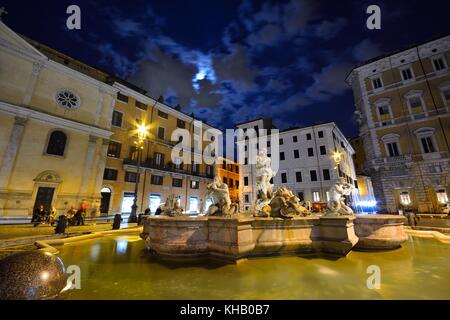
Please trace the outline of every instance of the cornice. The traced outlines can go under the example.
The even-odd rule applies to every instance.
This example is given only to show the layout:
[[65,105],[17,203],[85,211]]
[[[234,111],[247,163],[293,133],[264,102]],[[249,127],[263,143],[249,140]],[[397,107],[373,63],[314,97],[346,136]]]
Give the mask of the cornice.
[[32,119],[44,123],[49,124],[69,130],[72,130],[92,135],[98,137],[107,139],[114,133],[108,130],[92,126],[71,120],[62,118],[31,109],[21,106],[15,105],[0,101],[0,112],[8,114],[17,117],[28,119]]

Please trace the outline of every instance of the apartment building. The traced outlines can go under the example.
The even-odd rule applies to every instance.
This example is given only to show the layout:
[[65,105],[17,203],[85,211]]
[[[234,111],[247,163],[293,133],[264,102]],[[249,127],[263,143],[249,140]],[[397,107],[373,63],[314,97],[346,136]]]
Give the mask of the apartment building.
[[[137,199],[138,212],[142,212],[148,207],[153,214],[160,204],[165,201],[168,195],[174,194],[178,197],[180,205],[184,208],[186,212],[198,213],[202,207],[207,183],[211,182],[215,172],[214,163],[206,164],[201,153],[208,142],[203,140],[203,131],[214,128],[202,122],[202,132],[199,139],[194,138],[194,118],[164,103],[161,99],[156,100],[148,96],[145,91],[121,80],[113,85],[118,91],[112,118],[112,134],[108,147],[106,165],[103,177],[101,210],[102,214],[130,213],[134,198],[137,175],[138,150],[136,146],[136,129],[138,125],[145,124],[148,129],[148,134],[141,151],[141,158]],[[172,150],[180,141],[172,141],[172,134],[177,128],[189,130],[191,143],[186,152],[191,153],[191,163],[184,163],[182,157],[172,159]],[[194,163],[195,152],[201,158],[201,163]],[[193,150],[197,140],[200,144],[198,150]],[[216,128],[215,132],[222,134]]]
[[[352,157],[354,150],[340,130],[333,122],[300,128],[287,129],[279,132],[278,142],[270,136],[275,134],[271,119],[258,119],[246,123],[238,124],[237,128],[245,130],[251,129],[264,129],[269,130],[266,145],[268,155],[273,162],[277,161],[278,165],[273,163],[272,167],[277,171],[273,181],[274,187],[285,187],[291,190],[303,201],[309,201],[318,208],[323,207],[328,200],[328,190],[336,181],[338,177],[344,177],[350,184],[355,184],[356,176]],[[253,149],[249,147],[251,139],[245,136],[236,143],[243,145],[243,149],[239,149],[244,151],[244,163],[241,167],[241,186],[240,190],[242,201],[243,210],[249,209],[256,198],[256,191],[254,187],[256,179],[255,172],[255,166],[248,159],[252,157]],[[258,148],[265,147],[258,144]],[[340,158],[338,164],[336,156]],[[273,153],[278,151],[278,155]]]
[[240,199],[239,193],[240,183],[240,165],[229,158],[220,157],[217,166],[217,174],[221,179],[223,183],[227,184],[229,190],[231,201],[235,203],[239,203]]
[[353,69],[345,81],[352,85],[361,139],[365,154],[364,172],[371,176],[379,209],[384,212],[394,212],[405,209],[411,209],[422,213],[439,212],[442,205],[448,202],[448,196],[450,176],[449,146],[450,132],[450,67],[450,36],[445,36],[401,51],[375,58]]

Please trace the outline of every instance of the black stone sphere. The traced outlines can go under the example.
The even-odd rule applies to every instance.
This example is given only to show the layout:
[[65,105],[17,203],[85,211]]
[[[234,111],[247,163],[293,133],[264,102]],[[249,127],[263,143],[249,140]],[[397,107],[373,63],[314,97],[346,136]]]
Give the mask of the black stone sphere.
[[67,281],[67,276],[64,265],[60,258],[48,252],[38,250],[21,252],[10,255],[0,261],[0,300],[36,300],[57,299],[63,288],[65,288]]

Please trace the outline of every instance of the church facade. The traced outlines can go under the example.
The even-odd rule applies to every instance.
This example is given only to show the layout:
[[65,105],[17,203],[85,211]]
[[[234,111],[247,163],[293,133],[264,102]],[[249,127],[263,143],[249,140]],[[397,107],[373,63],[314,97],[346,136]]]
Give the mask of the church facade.
[[[117,89],[103,81],[101,72],[96,71],[96,77],[92,77],[72,66],[63,58],[45,54],[0,21],[0,216],[19,217],[30,216],[35,207],[43,203],[47,210],[52,206],[56,207],[58,213],[66,212],[72,205],[78,206],[80,202],[85,201],[92,205],[100,202],[102,182],[109,140],[111,123]],[[80,63],[80,68],[89,68]]]

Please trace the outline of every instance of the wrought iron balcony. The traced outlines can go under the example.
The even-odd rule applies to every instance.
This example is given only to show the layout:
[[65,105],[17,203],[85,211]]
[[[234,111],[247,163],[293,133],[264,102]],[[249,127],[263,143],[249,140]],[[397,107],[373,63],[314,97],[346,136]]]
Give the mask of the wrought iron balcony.
[[[194,176],[199,177],[208,178],[212,179],[214,177],[213,174],[208,174],[182,168],[178,168],[175,164],[171,162],[163,163],[156,163],[153,158],[142,159],[140,165],[142,168],[146,168],[159,170],[168,172],[177,173]],[[137,166],[137,160],[131,159],[132,158],[127,158],[123,160],[123,165],[128,165]]]

